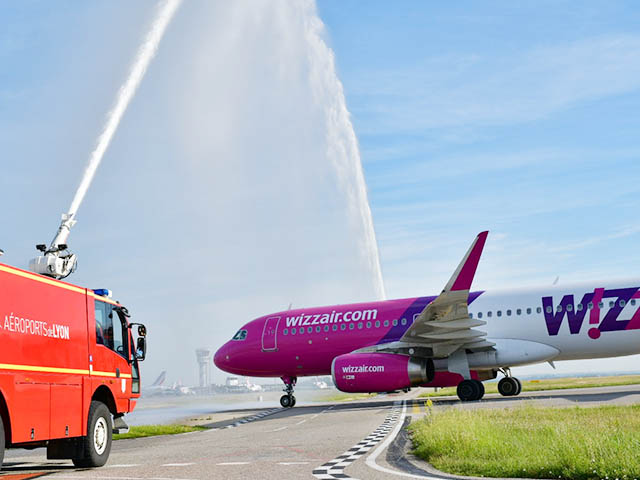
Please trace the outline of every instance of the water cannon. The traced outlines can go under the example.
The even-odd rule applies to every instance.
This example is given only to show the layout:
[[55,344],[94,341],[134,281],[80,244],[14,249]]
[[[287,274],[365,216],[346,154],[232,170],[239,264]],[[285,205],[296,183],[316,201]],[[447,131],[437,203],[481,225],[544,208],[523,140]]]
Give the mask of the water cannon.
[[29,266],[29,271],[57,279],[61,279],[65,278],[75,271],[77,266],[77,256],[69,251],[67,241],[71,228],[77,223],[74,219],[75,214],[71,213],[64,213],[61,218],[61,222],[56,235],[48,248],[45,243],[36,245],[36,249],[43,253],[30,261]]

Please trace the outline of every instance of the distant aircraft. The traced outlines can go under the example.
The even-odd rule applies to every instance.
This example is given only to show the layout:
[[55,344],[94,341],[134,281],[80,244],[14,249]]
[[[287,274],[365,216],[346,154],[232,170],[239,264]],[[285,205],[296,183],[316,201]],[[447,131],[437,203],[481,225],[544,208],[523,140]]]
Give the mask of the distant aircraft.
[[163,370],[154,382],[153,382],[151,386],[153,387],[160,386],[163,384],[166,379],[167,370],[164,371]]
[[295,406],[293,391],[297,377],[331,374],[337,389],[347,392],[383,392],[406,389],[415,386],[436,387],[457,386],[457,394],[462,401],[480,400],[484,394],[483,381],[505,375],[498,383],[498,391],[505,396],[519,395],[521,382],[511,375],[511,367],[537,363],[567,360],[613,357],[640,353],[640,282],[550,287],[540,289],[487,292],[469,292],[488,233],[482,232],[477,237],[440,295],[436,296],[291,310],[260,317],[248,323],[217,351],[214,358],[215,365],[226,372],[257,377],[280,377],[285,384],[285,393],[280,400],[282,407]]

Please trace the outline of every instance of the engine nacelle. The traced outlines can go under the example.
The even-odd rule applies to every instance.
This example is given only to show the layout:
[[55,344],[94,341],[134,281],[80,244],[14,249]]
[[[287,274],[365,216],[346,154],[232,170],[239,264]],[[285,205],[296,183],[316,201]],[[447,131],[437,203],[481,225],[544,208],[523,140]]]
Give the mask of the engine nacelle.
[[398,390],[430,382],[434,376],[434,368],[432,360],[391,353],[354,353],[341,355],[334,359],[332,365],[332,375],[335,386],[343,392],[356,393],[363,393],[384,392]]

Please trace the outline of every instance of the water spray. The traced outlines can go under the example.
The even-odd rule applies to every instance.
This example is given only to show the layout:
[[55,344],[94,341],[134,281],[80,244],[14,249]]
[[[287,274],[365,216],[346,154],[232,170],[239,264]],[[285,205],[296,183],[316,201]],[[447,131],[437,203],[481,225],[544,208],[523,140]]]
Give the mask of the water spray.
[[68,212],[62,215],[62,220],[57,233],[49,247],[44,244],[35,246],[43,254],[30,261],[29,268],[33,272],[59,279],[65,278],[76,270],[77,262],[77,256],[68,250],[67,242],[71,229],[76,223],[75,216],[91,184],[97,170],[119,124],[122,117],[142,80],[150,63],[156,52],[161,39],[166,29],[182,0],[164,0],[158,8],[158,13],[144,41],[140,47],[131,68],[128,78],[119,90],[114,106],[108,114],[104,128],[91,155],[80,184],[75,194]]

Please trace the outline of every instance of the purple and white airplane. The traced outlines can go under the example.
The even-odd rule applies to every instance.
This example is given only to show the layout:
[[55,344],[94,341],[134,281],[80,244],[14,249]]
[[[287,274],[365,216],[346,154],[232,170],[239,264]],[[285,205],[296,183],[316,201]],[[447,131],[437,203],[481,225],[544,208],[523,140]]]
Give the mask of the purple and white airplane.
[[282,407],[295,406],[293,390],[298,377],[331,374],[337,389],[347,392],[386,392],[419,386],[432,387],[457,386],[457,394],[462,401],[480,400],[484,394],[483,381],[505,375],[498,383],[498,391],[505,396],[519,395],[521,388],[520,381],[511,375],[510,367],[565,360],[613,357],[640,353],[640,282],[605,285],[579,285],[571,287],[551,287],[546,290],[469,291],[489,232],[482,232],[477,237],[440,295],[434,296],[282,311],[255,319],[241,328],[234,337],[216,352],[214,360],[217,367],[229,373],[259,377],[280,377],[285,385],[285,393],[280,400]]

